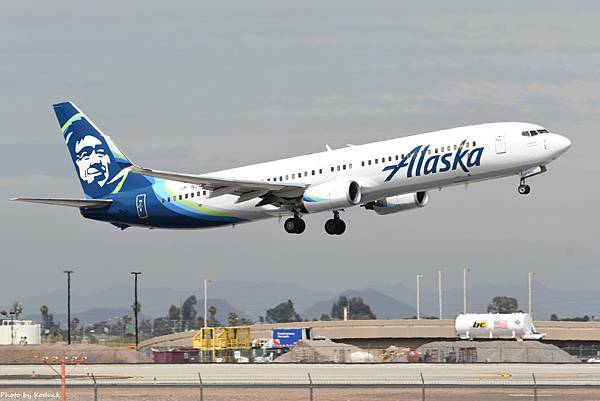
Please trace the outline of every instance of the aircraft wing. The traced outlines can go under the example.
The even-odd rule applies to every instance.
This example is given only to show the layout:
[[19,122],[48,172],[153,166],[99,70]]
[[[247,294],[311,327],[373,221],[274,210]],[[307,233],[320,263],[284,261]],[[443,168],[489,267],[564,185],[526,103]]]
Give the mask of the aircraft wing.
[[213,198],[227,194],[231,194],[239,196],[237,203],[257,198],[263,198],[256,206],[261,206],[267,204],[275,204],[280,200],[291,199],[301,197],[304,193],[306,186],[302,184],[290,183],[279,183],[247,180],[232,179],[202,175],[195,175],[153,170],[133,165],[130,169],[136,173],[153,177],[201,185],[212,190],[208,198]]
[[91,209],[100,208],[109,206],[112,202],[112,200],[102,199],[76,199],[54,198],[14,198],[10,201],[20,201],[34,203],[38,203],[54,205],[73,207]]

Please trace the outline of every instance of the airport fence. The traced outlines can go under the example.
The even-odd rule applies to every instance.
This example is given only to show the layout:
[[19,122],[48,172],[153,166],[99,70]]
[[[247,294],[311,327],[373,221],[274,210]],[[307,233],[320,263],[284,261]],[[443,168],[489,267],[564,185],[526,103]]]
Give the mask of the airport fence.
[[472,399],[480,401],[497,401],[517,397],[525,397],[537,401],[539,397],[549,401],[565,401],[587,399],[596,399],[600,391],[600,385],[579,385],[555,383],[544,380],[540,385],[535,374],[531,374],[528,380],[521,379],[516,382],[480,383],[444,383],[428,382],[421,372],[416,382],[351,383],[329,383],[325,381],[315,381],[308,372],[304,382],[232,383],[206,382],[199,373],[197,383],[173,384],[140,383],[124,384],[99,381],[91,374],[92,383],[84,383],[68,384],[65,395],[60,393],[60,387],[41,384],[23,384],[8,386],[0,382],[0,398],[11,399],[68,399],[73,401],[86,400],[102,401],[127,400],[161,401],[165,400],[192,401],[230,401],[236,399],[268,401],[356,401],[387,400],[418,401],[462,401],[466,399]]

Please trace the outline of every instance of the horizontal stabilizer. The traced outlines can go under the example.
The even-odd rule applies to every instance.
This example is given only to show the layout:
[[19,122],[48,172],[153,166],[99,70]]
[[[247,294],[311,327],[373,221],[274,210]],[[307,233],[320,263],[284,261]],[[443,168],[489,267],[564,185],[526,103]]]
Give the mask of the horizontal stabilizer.
[[109,206],[112,202],[112,200],[98,199],[78,199],[44,198],[13,198],[12,201],[18,201],[34,203],[40,203],[44,204],[64,206],[90,209],[101,208]]

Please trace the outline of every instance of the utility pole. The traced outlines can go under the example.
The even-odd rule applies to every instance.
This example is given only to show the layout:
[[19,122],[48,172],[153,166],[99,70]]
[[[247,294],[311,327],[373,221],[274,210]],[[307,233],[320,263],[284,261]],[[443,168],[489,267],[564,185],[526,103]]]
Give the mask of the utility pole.
[[533,277],[535,274],[535,272],[528,272],[528,313],[533,322],[532,307],[532,283]]
[[208,279],[204,279],[204,327],[208,327],[207,321],[208,321],[207,317],[208,313],[208,297],[207,292],[208,284],[212,281]]
[[138,297],[138,276],[142,274],[141,272],[130,272],[130,274],[134,276],[134,305],[133,310],[134,308],[135,326],[135,341],[136,351],[138,348],[139,344],[139,340],[138,317],[139,308]]
[[70,346],[71,342],[71,304],[70,306],[71,300],[71,274],[75,273],[71,270],[65,270],[64,273],[67,274],[67,331],[68,343]]
[[463,313],[466,314],[467,312],[467,274],[470,270],[470,268],[466,267],[463,270]]
[[422,274],[417,274],[416,277],[416,304],[416,316],[417,320],[420,320],[420,281],[423,276]]
[[442,293],[442,270],[438,270],[438,291],[439,311],[439,320],[443,319],[443,312]]

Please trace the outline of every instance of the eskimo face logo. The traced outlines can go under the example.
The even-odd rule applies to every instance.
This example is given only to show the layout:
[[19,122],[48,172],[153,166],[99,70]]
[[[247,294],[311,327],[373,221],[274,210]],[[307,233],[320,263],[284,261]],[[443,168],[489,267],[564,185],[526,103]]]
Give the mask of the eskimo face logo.
[[106,143],[91,135],[86,135],[75,142],[74,147],[75,162],[77,166],[79,174],[81,180],[89,184],[95,183],[102,188],[109,178],[109,166],[111,162]]
[[391,171],[385,181],[390,181],[403,167],[407,167],[406,173],[406,177],[409,178],[416,176],[432,174],[456,170],[460,168],[465,172],[470,172],[469,168],[480,166],[484,147],[467,148],[465,139],[458,147],[455,153],[451,152],[436,154],[429,157],[425,161],[425,157],[429,154],[430,145],[425,146],[419,145],[412,150],[396,165],[390,165],[385,167],[382,171]]

